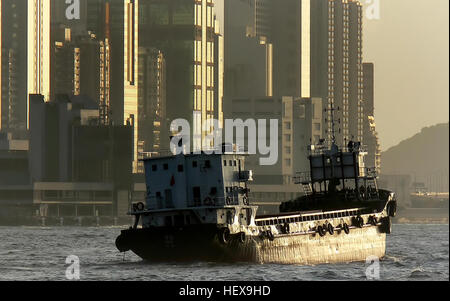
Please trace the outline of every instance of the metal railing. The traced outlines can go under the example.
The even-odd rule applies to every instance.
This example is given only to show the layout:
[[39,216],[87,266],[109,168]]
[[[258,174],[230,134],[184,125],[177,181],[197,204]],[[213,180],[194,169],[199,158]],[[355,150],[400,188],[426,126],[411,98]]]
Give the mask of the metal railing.
[[[246,197],[244,198],[237,196],[229,196],[227,197],[206,197],[202,200],[199,198],[195,198],[187,203],[187,208],[208,207],[219,207],[240,205],[242,203],[246,204],[250,204],[250,198]],[[175,206],[170,206],[170,204],[167,204],[165,198],[149,197],[144,204],[145,208],[141,211],[150,210],[155,210],[176,209]],[[139,211],[136,206],[139,202],[133,204],[130,204],[129,208],[130,212],[135,212]]]

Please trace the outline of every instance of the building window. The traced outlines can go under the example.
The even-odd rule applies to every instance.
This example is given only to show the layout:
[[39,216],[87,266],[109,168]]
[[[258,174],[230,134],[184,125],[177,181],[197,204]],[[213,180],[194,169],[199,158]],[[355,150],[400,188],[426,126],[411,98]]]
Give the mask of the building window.
[[163,168],[164,170],[168,170],[168,164],[167,163],[163,165]]
[[197,168],[198,164],[197,161],[193,161],[192,166],[194,167],[192,168]]
[[157,165],[152,165],[152,171],[155,171],[153,172],[157,171]]
[[183,172],[184,170],[184,166],[182,165],[178,165],[178,172]]
[[320,131],[321,129],[321,124],[319,123],[314,123],[314,130],[316,131]]

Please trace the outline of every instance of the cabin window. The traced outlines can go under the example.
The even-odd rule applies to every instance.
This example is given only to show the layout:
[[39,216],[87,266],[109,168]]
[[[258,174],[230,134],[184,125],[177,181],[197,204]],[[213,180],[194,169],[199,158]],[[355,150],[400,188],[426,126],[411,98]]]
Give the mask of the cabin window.
[[184,170],[184,166],[182,165],[178,165],[178,172],[183,172]]
[[183,227],[184,225],[184,215],[177,215],[175,216],[174,217],[174,223],[175,227]]
[[167,163],[163,165],[163,168],[164,170],[168,170],[168,164]]
[[227,162],[228,161],[224,160],[223,164],[226,168],[227,164]]
[[172,216],[166,216],[165,219],[164,223],[166,227],[171,227],[172,225]]
[[215,196],[217,193],[217,187],[212,187],[210,193],[210,195]]
[[172,191],[170,189],[166,189],[168,190],[165,190],[165,194],[166,208],[174,208],[174,206],[172,196]]
[[234,164],[235,168],[237,165],[237,161],[235,159]]
[[194,206],[199,206],[201,203],[201,194],[200,187],[193,187],[193,194]]
[[231,160],[229,160],[229,166],[233,166],[233,161]]
[[192,164],[193,168],[197,168],[198,164],[197,161],[193,161]]
[[152,165],[152,171],[155,171],[153,172],[157,171],[157,165]]
[[206,168],[210,168],[211,166],[211,161],[210,160],[206,160],[205,162],[205,166]]
[[162,201],[161,192],[156,192],[156,197],[158,208],[158,209],[162,209],[163,207]]

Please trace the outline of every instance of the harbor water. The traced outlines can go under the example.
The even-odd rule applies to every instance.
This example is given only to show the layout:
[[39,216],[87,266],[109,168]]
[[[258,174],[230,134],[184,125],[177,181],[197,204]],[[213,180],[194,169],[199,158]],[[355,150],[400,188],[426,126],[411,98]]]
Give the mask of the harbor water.
[[[129,281],[138,280],[161,281],[187,280],[198,281],[224,280],[239,281],[330,280],[367,280],[367,274],[380,280],[449,280],[449,225],[394,225],[392,234],[387,237],[387,256],[377,264],[375,261],[340,264],[327,264],[312,266],[262,264],[224,264],[201,262],[185,264],[174,263],[154,264],[144,262],[131,252],[120,254],[115,247],[115,239],[120,233],[121,227],[0,227],[0,280],[47,280],[66,281],[66,269],[71,268],[71,262],[66,263],[66,259],[76,257],[79,261],[80,281],[99,280]],[[376,264],[377,270],[373,272]]]

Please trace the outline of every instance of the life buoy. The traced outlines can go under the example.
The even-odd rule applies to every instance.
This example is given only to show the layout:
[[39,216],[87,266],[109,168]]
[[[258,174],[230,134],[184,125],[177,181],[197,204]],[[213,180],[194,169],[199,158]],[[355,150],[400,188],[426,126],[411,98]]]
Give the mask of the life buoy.
[[332,224],[330,222],[327,227],[327,229],[330,235],[333,235],[334,233],[334,228]]
[[144,204],[142,202],[138,202],[140,203],[137,203],[136,207],[137,211],[143,211],[145,208]]
[[397,207],[396,202],[389,202],[387,206],[387,212],[390,217],[395,217],[396,215]]
[[376,217],[374,216],[370,216],[369,219],[370,224],[374,226],[376,226],[378,222]]
[[289,234],[290,232],[290,225],[287,223],[282,226],[282,230],[284,234]]
[[117,248],[121,253],[129,251],[130,249],[127,238],[122,234],[118,236],[115,242]]
[[325,236],[326,232],[324,228],[322,226],[318,226],[317,229],[318,234],[322,237]]
[[350,232],[350,230],[348,224],[344,223],[342,229],[343,227],[344,232],[347,234],[351,233]]
[[245,232],[240,232],[239,235],[239,240],[241,243],[245,243],[246,239],[246,235]]
[[219,230],[218,237],[220,242],[225,245],[226,243],[227,245],[230,239],[230,230],[227,228],[221,228],[223,229]]
[[392,225],[391,218],[389,217],[385,217],[382,221],[382,231],[387,234],[391,234],[392,230]]
[[358,216],[354,218],[354,222],[357,227],[362,228],[364,225],[364,219],[360,216]]

